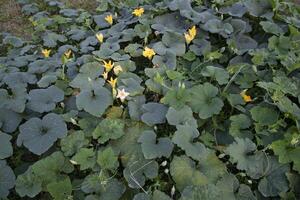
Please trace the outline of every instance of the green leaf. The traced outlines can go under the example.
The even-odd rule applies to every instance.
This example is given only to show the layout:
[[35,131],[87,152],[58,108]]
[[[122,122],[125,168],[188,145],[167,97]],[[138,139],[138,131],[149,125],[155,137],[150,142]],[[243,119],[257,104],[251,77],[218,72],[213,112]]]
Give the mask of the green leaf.
[[258,106],[254,106],[250,111],[253,119],[258,123],[262,125],[271,125],[277,122],[279,115],[279,113],[274,109],[270,107]]
[[299,136],[295,134],[296,135],[287,135],[285,139],[281,140],[274,141],[271,145],[275,155],[279,156],[279,162],[284,164],[286,163],[293,162],[293,169],[298,171],[299,173],[300,171],[300,157],[299,159],[300,147],[294,144],[299,141]]
[[39,194],[42,190],[42,180],[41,180],[36,176],[33,174],[32,170],[28,170],[23,174],[18,176],[18,177],[16,181],[16,188],[15,186],[16,192],[21,196],[19,197],[23,197],[27,196],[32,198]]
[[64,92],[60,89],[55,86],[50,86],[49,88],[45,89],[39,89],[31,90],[29,93],[29,100],[26,107],[36,112],[42,113],[51,111],[54,109],[55,109],[57,103],[63,101],[64,97]]
[[167,111],[168,108],[164,105],[159,103],[149,102],[151,103],[144,104],[142,107],[143,113],[141,117],[141,120],[145,123],[150,126],[157,124],[161,124],[165,122],[165,118]]
[[260,180],[258,187],[258,189],[262,194],[265,197],[271,197],[279,195],[281,193],[288,191],[289,187],[287,178],[285,174],[289,171],[289,166],[285,164],[279,164],[277,160],[274,156],[268,158],[270,159],[268,160],[269,164],[267,169],[266,169],[264,178]]
[[0,147],[1,145],[0,152],[0,159],[4,159],[10,157],[13,153],[13,149],[12,145],[10,141],[12,138],[13,137],[9,135],[0,131]]
[[167,51],[171,51],[172,52],[178,56],[181,56],[185,54],[186,48],[185,41],[183,35],[180,34],[175,32],[167,32],[163,35],[162,40],[162,42],[155,43],[153,47],[154,51],[160,55],[165,55]]
[[54,199],[55,200],[65,200],[70,198],[72,193],[72,186],[71,182],[69,178],[65,178],[64,180],[57,182],[54,183],[54,182],[47,185],[47,189],[48,191]]
[[130,188],[139,188],[144,186],[146,182],[146,180],[151,180],[155,179],[158,175],[158,169],[159,167],[157,162],[153,160],[148,161],[150,160],[139,159],[134,156],[133,158],[133,162],[132,162],[124,169],[123,174]]
[[[67,176],[62,174],[67,174],[71,173],[74,169],[73,165],[70,163],[69,159],[68,159],[64,157],[62,152],[58,151],[53,153],[49,156],[42,159],[34,163],[28,170],[32,170],[33,174],[38,177],[38,179],[42,181],[43,185],[44,186],[45,186],[52,182],[56,182],[65,176]],[[47,174],[47,176],[44,175]]]
[[109,106],[112,105],[113,101],[111,92],[107,89],[103,87],[98,87],[91,90],[84,90],[80,92],[76,99],[76,104],[79,110],[83,110],[82,109],[96,117],[101,117],[102,115]]
[[236,195],[236,199],[241,200],[257,200],[257,199],[252,192],[250,187],[246,185],[242,184],[241,184],[239,188],[238,193]]
[[123,121],[120,119],[112,119],[106,118],[101,121],[93,132],[93,137],[94,139],[98,139],[98,143],[99,142],[102,144],[106,142],[111,139],[115,140],[116,139],[120,138],[123,134],[124,136],[124,129],[125,125]]
[[219,114],[219,113],[224,105],[222,100],[218,97],[217,96],[218,92],[218,88],[209,83],[203,83],[205,84],[195,86],[190,90],[191,94],[190,98],[189,99],[189,104],[193,111],[199,114],[200,119],[206,119],[213,116],[215,114]]
[[185,151],[186,154],[196,160],[204,159],[208,156],[208,152],[205,146],[200,142],[193,142],[199,135],[199,133],[197,129],[192,127],[188,125],[177,126],[177,130],[174,135],[171,141]]
[[8,166],[5,160],[0,160],[0,198],[4,198],[8,196],[9,192],[9,190],[13,188],[15,185],[15,176],[13,171],[10,166]]
[[237,168],[241,170],[246,170],[251,163],[248,156],[247,155],[252,152],[256,150],[256,146],[251,140],[247,138],[243,139],[237,137],[233,143],[226,148],[225,152],[230,155],[230,159],[233,163],[237,163]]
[[173,125],[177,127],[181,125],[187,125],[191,127],[197,128],[198,127],[197,122],[193,116],[193,113],[190,107],[189,106],[185,106],[180,109],[175,109],[172,107],[170,107],[166,115],[167,120],[170,125]]
[[10,92],[11,94],[10,95],[6,89],[0,89],[0,108],[2,108],[14,111],[14,112],[21,113],[25,110],[25,104],[27,99],[27,95],[26,88],[18,87],[14,88],[10,88],[11,92]]
[[84,170],[95,167],[96,161],[96,152],[91,148],[81,148],[78,153],[77,153],[72,157],[72,161],[75,165],[76,164],[80,165],[80,170]]
[[13,111],[5,109],[0,109],[0,113],[5,113],[5,116],[4,114],[0,115],[0,124],[1,130],[2,130],[7,133],[11,133],[15,131],[18,127],[20,123],[22,120],[22,116],[19,114]]
[[179,200],[216,200],[223,199],[220,189],[213,184],[206,184],[208,185],[198,186],[189,186],[185,187],[183,191]]
[[223,85],[227,83],[229,78],[229,73],[227,71],[222,68],[211,66],[206,66],[201,72],[202,75],[206,77],[210,77],[214,79],[221,85]]
[[90,62],[81,66],[80,69],[79,74],[70,82],[70,86],[74,88],[79,88],[82,90],[90,90],[96,87],[97,86],[103,86],[105,82],[104,79],[100,78],[102,74],[104,71],[104,67],[100,64],[97,62]]
[[86,199],[95,200],[101,199],[102,200],[111,200],[116,199],[116,200],[120,199],[120,198],[125,191],[126,189],[122,182],[118,181],[117,179],[106,176],[106,175],[93,174],[86,176],[86,177],[81,185],[81,190],[86,193],[95,193],[95,195],[91,195],[86,198]]
[[235,199],[235,193],[237,190],[239,186],[239,182],[237,178],[233,174],[227,173],[217,182],[216,186],[220,189],[222,196],[222,198],[227,199]]
[[62,139],[60,143],[61,147],[61,149],[64,153],[65,156],[71,156],[78,152],[81,148],[87,146],[89,142],[89,140],[85,138],[85,135],[83,131],[75,131],[77,132],[73,132],[66,137]]
[[134,200],[159,200],[157,199],[162,200],[171,200],[171,198],[163,192],[159,191],[160,190],[155,190],[153,193],[153,195],[142,193],[136,194],[133,199]]
[[176,109],[180,109],[188,102],[190,95],[189,91],[186,89],[181,87],[176,89],[168,90],[168,91],[165,95],[161,100],[161,103],[167,104]]
[[227,169],[224,163],[220,160],[219,160],[214,151],[209,150],[208,153],[209,154],[205,157],[201,157],[197,167],[201,172],[202,173],[206,176],[209,181],[209,182],[214,183],[219,179],[224,176],[227,172]]
[[279,35],[284,33],[283,29],[279,26],[273,22],[269,21],[261,21],[259,24],[261,25],[265,32],[270,33],[272,33],[276,35]]
[[142,150],[145,158],[148,159],[160,158],[163,156],[167,158],[171,155],[172,151],[174,146],[169,138],[165,137],[163,138],[155,138],[157,137],[154,131],[144,131],[138,140],[139,143],[141,143]]
[[98,151],[97,163],[100,165],[101,169],[112,169],[110,170],[116,169],[119,165],[118,161],[118,157],[115,153],[111,147],[108,147],[103,150]]
[[204,185],[208,183],[207,177],[201,173],[201,172],[196,169],[195,162],[185,156],[175,156],[172,161],[170,165],[170,172],[172,177],[176,184],[176,187],[181,191],[187,186],[197,186]]
[[248,129],[251,125],[251,121],[249,117],[247,115],[243,114],[240,114],[236,115],[232,115],[230,118],[231,123],[230,126],[229,132],[232,136],[236,137],[240,137],[243,138],[247,137],[251,139],[252,137],[252,133],[249,131],[245,129]]
[[19,127],[20,133],[18,136],[17,143],[19,146],[22,144],[32,152],[38,155],[40,155],[46,152],[57,140],[57,139],[65,137],[67,134],[67,126],[63,120],[59,115],[53,113],[49,113],[41,119],[35,117],[30,119]]

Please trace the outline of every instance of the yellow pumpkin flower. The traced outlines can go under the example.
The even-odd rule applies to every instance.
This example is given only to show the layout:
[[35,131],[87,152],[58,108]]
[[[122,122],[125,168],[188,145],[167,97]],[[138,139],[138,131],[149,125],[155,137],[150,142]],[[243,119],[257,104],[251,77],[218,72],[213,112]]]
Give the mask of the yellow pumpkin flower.
[[103,61],[103,64],[105,68],[106,72],[107,72],[111,71],[114,66],[114,64],[111,60],[107,61],[109,62]]
[[101,43],[103,43],[104,37],[102,33],[97,33],[96,36],[97,40]]
[[153,59],[151,58],[156,54],[154,50],[150,48],[146,47],[145,48],[143,52],[143,56],[149,59]]
[[144,12],[144,8],[140,7],[142,8],[137,8],[131,13],[134,15],[138,17],[142,16],[142,15]]
[[108,72],[103,72],[102,75],[105,80],[107,80],[108,76]]
[[240,94],[245,102],[248,103],[246,102],[251,102],[252,100],[251,96],[247,95],[246,92],[248,90],[243,90]]
[[111,25],[113,24],[113,16],[112,15],[108,15],[105,17],[105,21]]
[[118,66],[115,66],[113,70],[115,75],[117,75],[124,70],[122,68],[120,65],[116,65]]
[[111,77],[109,81],[108,79],[108,82],[114,90],[115,87],[116,88],[117,79],[118,78],[114,79]]
[[187,33],[184,33],[185,39],[188,45],[196,36],[197,34],[196,26],[193,26],[193,27],[189,29]]
[[69,59],[70,58],[72,54],[72,50],[70,49],[68,50],[64,53],[64,54],[67,59]]
[[47,58],[50,56],[51,50],[49,49],[44,49],[43,48],[42,53],[46,59]]

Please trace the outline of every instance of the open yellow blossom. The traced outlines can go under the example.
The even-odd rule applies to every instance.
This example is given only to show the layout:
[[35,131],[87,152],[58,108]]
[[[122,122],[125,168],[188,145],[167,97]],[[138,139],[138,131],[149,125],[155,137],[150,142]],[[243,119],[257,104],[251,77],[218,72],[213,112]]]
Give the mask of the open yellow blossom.
[[103,61],[103,64],[105,68],[106,72],[107,72],[111,71],[114,66],[114,64],[111,60],[107,61],[109,62]]
[[144,8],[140,7],[142,8],[137,8],[131,13],[134,15],[138,17],[142,16],[142,15],[144,12]]
[[103,72],[102,75],[102,77],[106,80],[108,77],[108,72]]
[[245,102],[248,103],[246,102],[251,102],[252,100],[251,96],[247,95],[246,92],[248,90],[243,90],[240,94]]
[[152,59],[152,57],[156,54],[154,50],[150,48],[146,47],[145,48],[143,52],[143,56],[149,58],[147,59]]
[[104,37],[102,33],[97,33],[96,36],[97,40],[101,43],[103,43]]
[[124,103],[124,99],[125,100],[127,96],[129,96],[130,93],[126,92],[124,88],[122,90],[118,89],[117,88],[118,93],[116,97],[120,99],[122,103],[123,101]]
[[105,21],[111,25],[113,24],[113,16],[112,15],[108,15],[105,17]]
[[70,58],[72,54],[72,50],[70,49],[68,50],[64,53],[64,54],[67,59],[69,59]]
[[50,56],[51,50],[49,49],[44,49],[43,48],[42,53],[46,59],[47,58]]
[[196,36],[197,34],[196,26],[193,26],[193,27],[189,29],[187,33],[184,33],[185,39],[188,45]]
[[120,65],[116,65],[118,66],[115,66],[113,70],[115,75],[117,75],[124,70],[122,68]]
[[115,87],[116,88],[117,79],[118,78],[114,79],[111,77],[109,81],[108,79],[108,82],[114,90]]

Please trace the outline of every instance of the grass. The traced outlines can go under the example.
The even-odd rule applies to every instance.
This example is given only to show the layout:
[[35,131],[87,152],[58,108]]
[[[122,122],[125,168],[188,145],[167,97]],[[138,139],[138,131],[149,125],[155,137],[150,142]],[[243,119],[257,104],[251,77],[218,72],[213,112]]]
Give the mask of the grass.
[[63,1],[67,7],[79,9],[83,9],[89,11],[89,12],[93,12],[95,11],[98,4],[96,0],[63,0]]
[[15,0],[0,0],[0,31],[3,32],[8,32],[16,36],[29,40],[31,37],[32,28],[31,24],[27,18],[21,13],[21,7],[17,4]]

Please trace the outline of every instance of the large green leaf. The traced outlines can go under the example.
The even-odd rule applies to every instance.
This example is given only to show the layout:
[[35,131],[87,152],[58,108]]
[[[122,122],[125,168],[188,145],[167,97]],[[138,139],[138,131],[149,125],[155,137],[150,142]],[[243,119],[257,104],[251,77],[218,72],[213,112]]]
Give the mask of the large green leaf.
[[108,147],[103,150],[98,151],[97,162],[100,165],[101,169],[112,169],[112,170],[117,168],[119,164],[118,162],[118,158],[114,151],[111,147]]
[[227,147],[225,152],[230,155],[230,158],[233,163],[237,163],[237,168],[241,170],[246,170],[251,163],[251,161],[249,158],[248,154],[256,150],[256,146],[251,140],[247,138],[243,139],[237,137],[233,143]]
[[163,35],[162,40],[162,42],[159,42],[154,45],[153,48],[157,54],[164,55],[169,51],[170,51],[177,55],[178,56],[183,56],[186,50],[185,41],[183,35],[181,35],[175,32],[167,32]]
[[279,164],[276,158],[272,156],[272,157],[267,158],[269,159],[268,161],[269,165],[266,169],[264,178],[260,180],[258,187],[258,190],[264,195],[262,196],[269,197],[276,196],[283,192],[285,192],[289,189],[288,185],[288,181],[286,176],[286,172],[289,170],[289,166],[285,164]]
[[40,155],[47,151],[57,140],[57,139],[65,137],[67,133],[67,126],[63,120],[59,115],[52,113],[46,115],[41,119],[35,117],[30,119],[19,127],[20,133],[18,136],[17,142],[19,146],[22,144],[32,152],[38,155]]
[[0,159],[4,159],[10,157],[13,153],[13,149],[12,145],[10,141],[12,138],[13,137],[9,135],[0,131],[0,147],[1,145],[0,154]]
[[197,129],[192,127],[188,125],[177,126],[177,130],[174,135],[172,139],[172,142],[184,150],[186,154],[187,155],[196,160],[204,159],[208,156],[208,152],[205,146],[200,142],[194,142],[199,135],[199,133]]
[[10,166],[8,166],[5,160],[0,160],[0,198],[4,198],[8,196],[9,192],[9,190],[15,186],[15,176],[13,171]]
[[166,115],[167,120],[170,125],[174,125],[177,127],[181,125],[188,125],[188,126],[197,128],[197,122],[193,116],[193,113],[190,107],[189,106],[185,106],[180,109],[175,109],[172,107],[170,107]]
[[220,189],[213,184],[206,184],[208,185],[198,186],[186,186],[181,195],[180,200],[216,200],[223,199]]
[[142,150],[144,155],[146,159],[150,159],[159,158],[163,156],[167,158],[171,155],[173,148],[174,145],[173,144],[169,138],[155,138],[157,137],[154,131],[144,131],[138,140],[139,143],[141,143]]
[[185,156],[175,156],[172,161],[170,165],[170,172],[172,177],[176,184],[176,188],[177,188],[181,191],[183,191],[185,187],[190,186],[199,186],[204,185],[208,183],[207,177],[199,171],[196,169],[195,162]]
[[77,132],[73,132],[66,137],[62,139],[60,143],[61,147],[61,149],[64,153],[65,156],[71,156],[76,153],[83,147],[87,146],[89,142],[89,140],[85,138],[85,136],[84,132],[80,131],[75,131]]
[[111,92],[107,89],[103,87],[98,87],[91,90],[85,90],[81,91],[79,95],[76,98],[76,104],[79,110],[84,110],[89,113],[97,117],[103,116],[102,115],[108,107],[108,106],[112,105],[113,101]]
[[55,86],[50,86],[49,88],[45,89],[39,89],[31,90],[28,95],[29,100],[27,104],[27,108],[40,113],[52,111],[54,109],[55,109],[56,104],[64,99],[64,92],[60,89]]
[[107,118],[101,121],[93,132],[93,137],[94,139],[98,139],[99,142],[103,144],[104,143],[111,139],[117,139],[124,135],[124,129],[125,125],[123,121],[119,119],[111,119]]
[[70,198],[72,193],[72,186],[71,182],[69,178],[67,178],[63,180],[58,182],[48,184],[47,187],[48,192],[50,193],[54,200],[64,200]]
[[194,87],[190,89],[191,95],[189,99],[189,104],[193,111],[199,114],[199,118],[206,119],[213,116],[215,114],[219,114],[219,113],[224,105],[222,100],[218,97],[217,96],[218,92],[218,88],[209,83],[205,83],[203,84],[194,86]]
[[80,165],[80,169],[83,170],[89,169],[94,167],[96,163],[96,152],[91,148],[81,148],[72,158],[72,163],[77,164],[75,165]]

